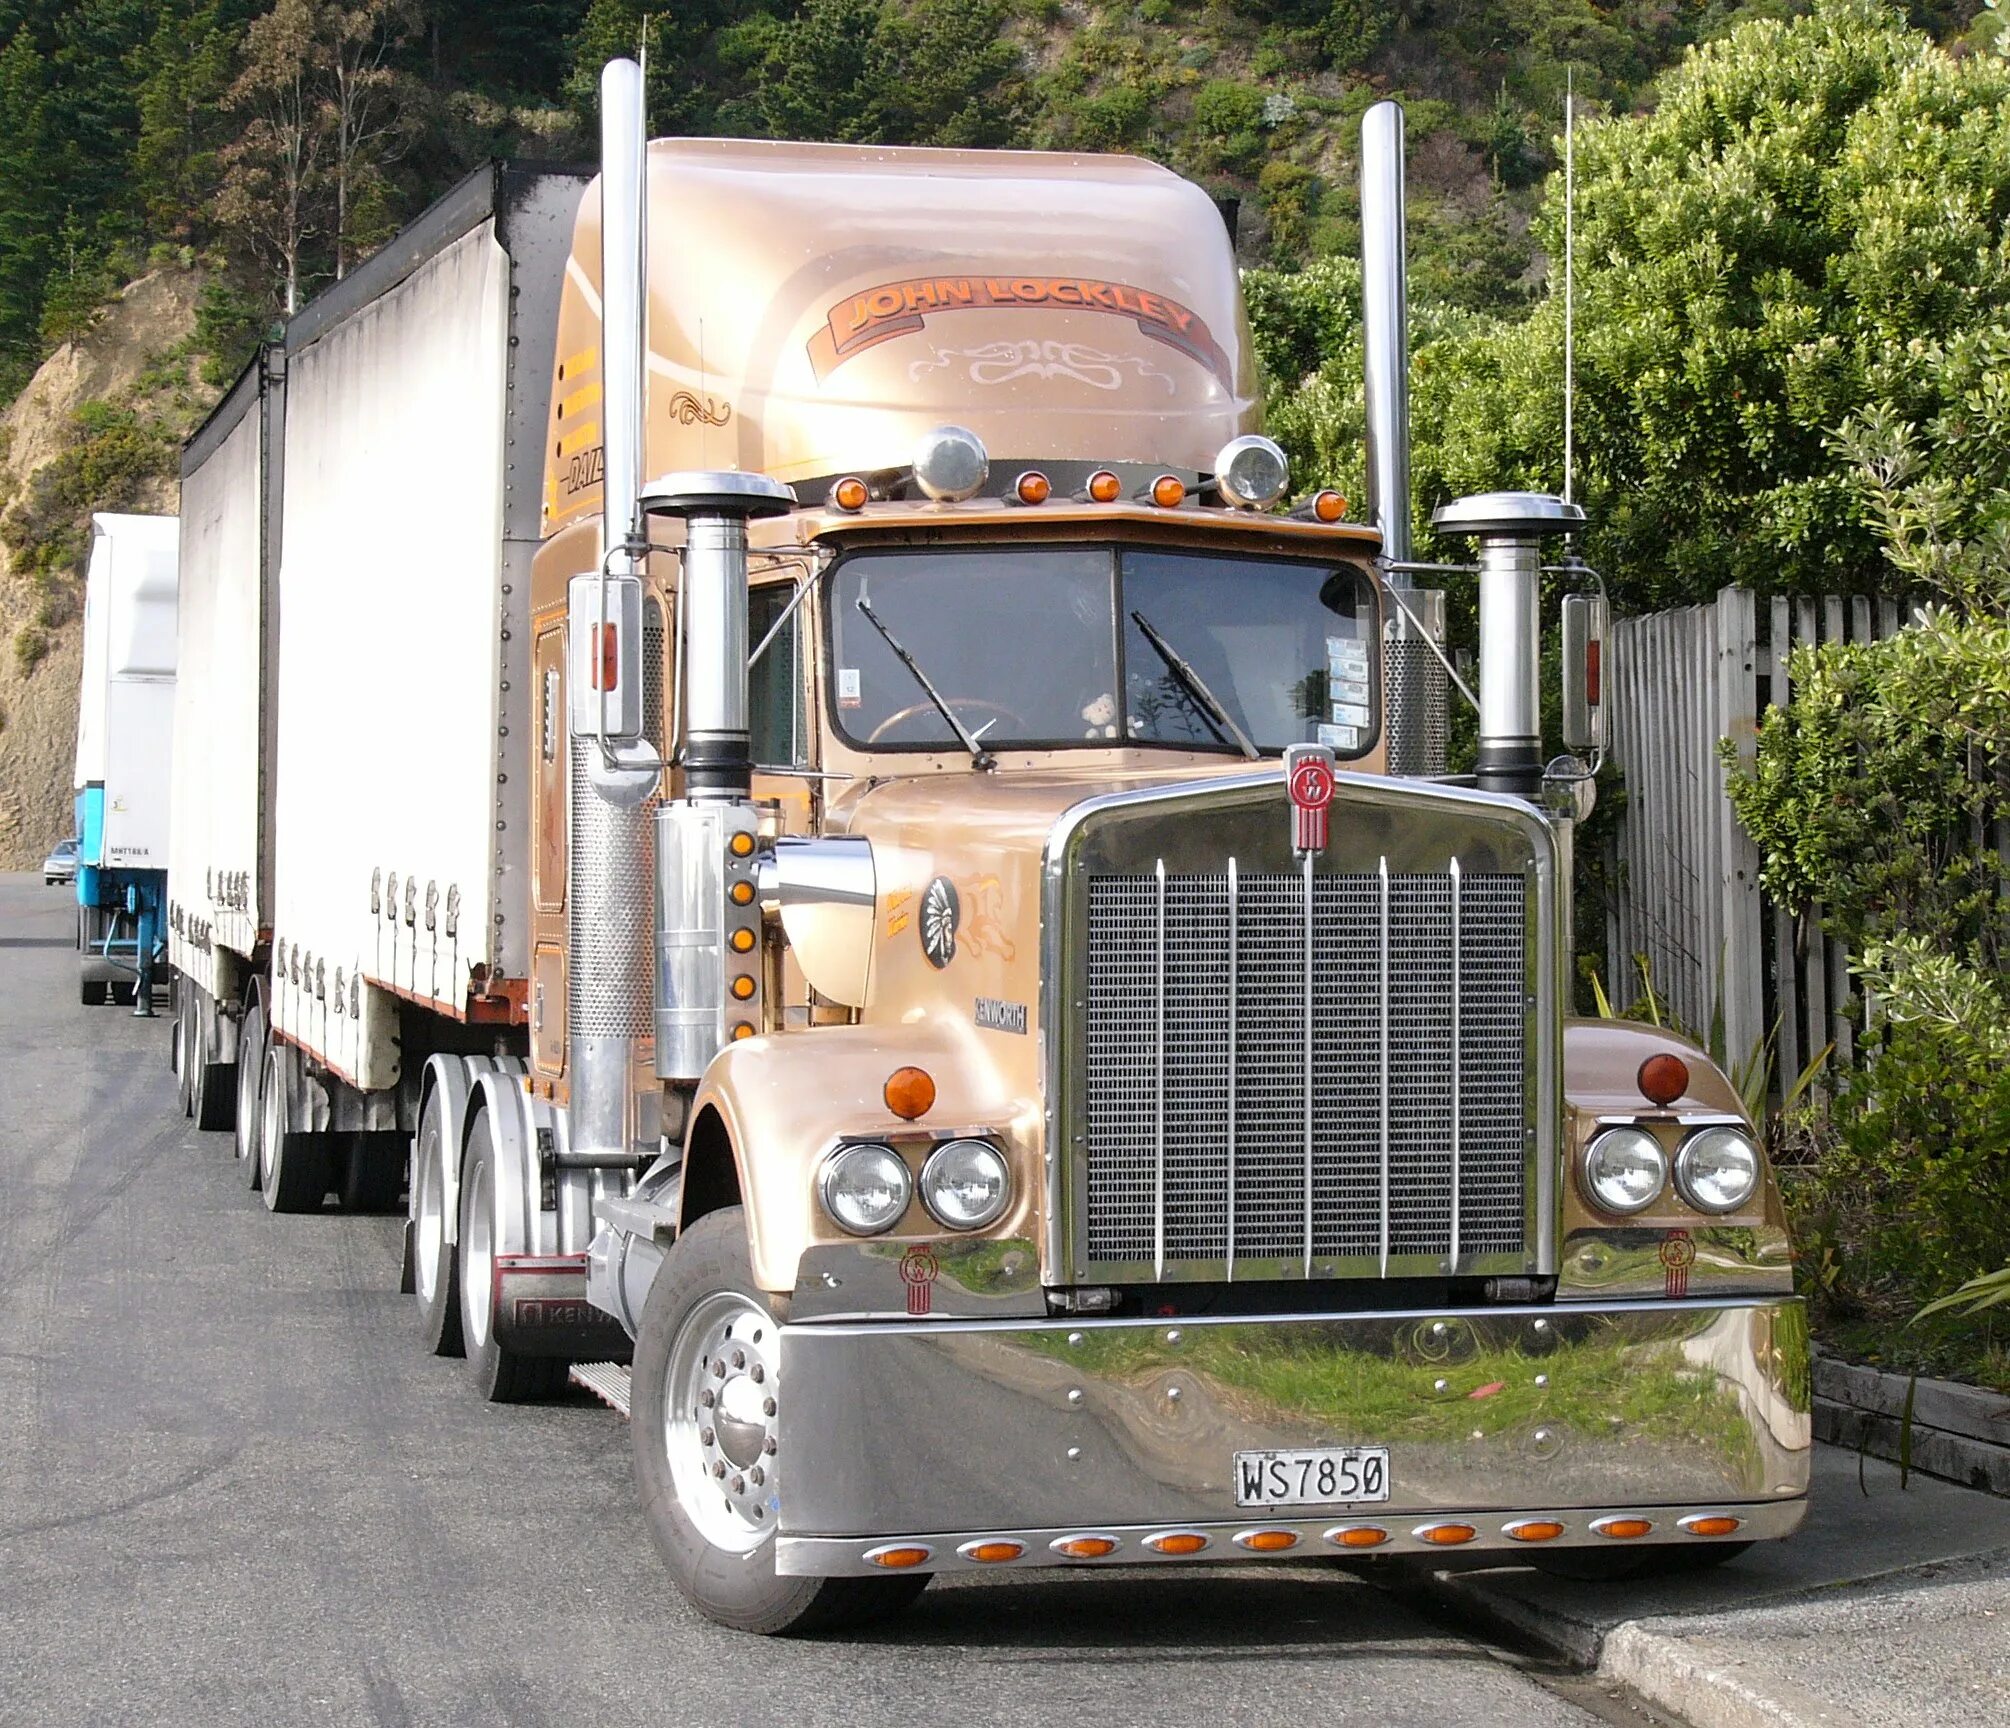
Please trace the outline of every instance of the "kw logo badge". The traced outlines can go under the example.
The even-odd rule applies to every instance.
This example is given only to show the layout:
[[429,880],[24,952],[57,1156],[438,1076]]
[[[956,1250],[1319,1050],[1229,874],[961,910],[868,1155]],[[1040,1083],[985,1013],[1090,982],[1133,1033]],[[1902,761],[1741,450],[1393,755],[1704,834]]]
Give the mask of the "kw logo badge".
[[907,1310],[911,1317],[923,1317],[931,1312],[933,1286],[940,1273],[940,1263],[928,1244],[916,1244],[907,1249],[900,1263],[899,1272],[907,1291]]
[[1659,1259],[1664,1268],[1664,1295],[1669,1298],[1678,1298],[1687,1296],[1690,1270],[1698,1255],[1693,1239],[1687,1230],[1678,1228],[1668,1231],[1659,1250]]
[[1292,843],[1294,851],[1302,857],[1324,851],[1328,843],[1329,809],[1335,790],[1335,759],[1332,750],[1320,745],[1299,745],[1285,751],[1284,767],[1292,813]]

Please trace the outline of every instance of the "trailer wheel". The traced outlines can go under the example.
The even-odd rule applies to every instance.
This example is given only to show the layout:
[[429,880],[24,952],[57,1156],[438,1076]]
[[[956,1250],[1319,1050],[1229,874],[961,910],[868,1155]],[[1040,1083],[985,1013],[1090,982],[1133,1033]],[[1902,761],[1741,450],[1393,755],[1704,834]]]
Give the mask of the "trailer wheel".
[[79,991],[79,999],[82,1006],[95,1007],[106,1005],[109,988],[104,981],[80,980]]
[[240,1022],[238,1043],[235,1149],[251,1188],[261,1187],[260,1141],[263,1123],[263,1087],[266,1071],[267,1033],[262,998],[253,993]]
[[438,1356],[459,1356],[463,1350],[456,1252],[447,1239],[445,1227],[447,1213],[445,1148],[449,1141],[444,1094],[437,1085],[426,1096],[415,1138],[412,1174],[412,1266],[421,1337],[428,1351]]
[[337,1143],[336,1170],[337,1199],[346,1213],[385,1213],[394,1209],[400,1201],[404,1176],[404,1136],[380,1131],[363,1131],[344,1135]]
[[857,1578],[785,1577],[775,1571],[775,1526],[781,1504],[778,1479],[779,1327],[752,1278],[742,1207],[708,1213],[670,1248],[645,1305],[633,1361],[631,1427],[637,1488],[651,1533],[679,1590],[706,1618],[738,1630],[774,1635],[829,1630],[882,1618],[901,1610],[927,1587],[928,1574]]
[[193,1010],[194,992],[192,988],[183,992],[177,1007],[174,1037],[178,1100],[184,1117],[193,1116],[193,1091],[191,1051],[193,1047],[191,1024]]
[[567,1387],[570,1364],[563,1358],[526,1355],[501,1344],[494,1321],[494,1262],[497,1242],[495,1152],[488,1111],[477,1112],[470,1130],[461,1179],[457,1278],[463,1344],[475,1385],[485,1400],[496,1403],[532,1402],[553,1397]]
[[235,1077],[230,1073],[230,1064],[210,1061],[209,1055],[219,1011],[213,999],[205,996],[197,1002],[195,1023],[197,1035],[192,1046],[193,1062],[192,1092],[193,1112],[199,1129],[206,1132],[224,1131],[233,1128],[236,1099]]
[[277,1213],[300,1213],[319,1210],[331,1184],[326,1136],[294,1131],[290,1125],[290,1107],[285,1075],[280,1071],[286,1052],[276,1044],[267,1050],[261,1114],[260,1157],[263,1197],[268,1210]]

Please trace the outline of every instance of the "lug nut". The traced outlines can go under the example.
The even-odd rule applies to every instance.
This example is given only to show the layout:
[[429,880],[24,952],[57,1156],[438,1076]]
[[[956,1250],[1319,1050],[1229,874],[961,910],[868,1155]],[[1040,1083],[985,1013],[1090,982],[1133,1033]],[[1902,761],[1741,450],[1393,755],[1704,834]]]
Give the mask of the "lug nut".
[[763,1415],[770,1418],[775,1417],[777,1410],[776,1399],[769,1397],[763,1401]]
[[701,1407],[708,1409],[714,1406],[715,1400],[715,1394],[710,1388],[706,1388],[701,1391],[699,1400]]
[[726,1369],[723,1359],[715,1359],[712,1364],[712,1372],[715,1378],[724,1379]]
[[749,1472],[749,1480],[757,1487],[764,1485],[766,1479],[764,1470],[759,1466],[754,1466]]
[[715,1479],[723,1479],[726,1473],[726,1467],[723,1461],[715,1461],[711,1467],[711,1473]]
[[756,1361],[750,1371],[750,1376],[754,1383],[761,1384],[765,1382],[765,1370],[764,1365]]
[[730,1484],[731,1492],[736,1496],[743,1495],[746,1488],[746,1481],[744,1477],[736,1474],[732,1478]]
[[701,1429],[700,1437],[702,1446],[710,1447],[715,1444],[715,1434],[713,1429],[709,1426]]
[[777,1441],[771,1436],[764,1442],[763,1455],[772,1456],[777,1452]]
[[745,1352],[741,1350],[735,1350],[732,1357],[732,1366],[737,1370],[744,1370],[747,1364]]

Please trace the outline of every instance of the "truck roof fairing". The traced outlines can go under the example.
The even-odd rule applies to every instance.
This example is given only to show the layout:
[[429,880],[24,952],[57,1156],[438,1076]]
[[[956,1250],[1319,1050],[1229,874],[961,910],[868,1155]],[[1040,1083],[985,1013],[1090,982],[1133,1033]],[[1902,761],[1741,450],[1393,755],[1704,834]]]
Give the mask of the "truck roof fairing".
[[[1203,190],[1156,165],[1131,157],[671,139],[650,145],[647,472],[734,467],[790,481],[905,464],[920,434],[947,421],[972,429],[989,449],[1037,461],[1077,459],[1207,471],[1227,439],[1260,426],[1259,389],[1232,246],[1218,212]],[[590,185],[581,200],[562,303],[548,455],[547,532],[599,507],[599,194]]]

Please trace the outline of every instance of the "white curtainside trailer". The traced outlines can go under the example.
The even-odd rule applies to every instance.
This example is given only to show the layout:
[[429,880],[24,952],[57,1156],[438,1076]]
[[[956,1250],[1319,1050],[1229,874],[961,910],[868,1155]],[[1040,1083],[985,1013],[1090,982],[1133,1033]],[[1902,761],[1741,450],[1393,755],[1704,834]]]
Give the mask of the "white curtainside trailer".
[[[490,1054],[522,1021],[528,971],[527,787],[503,765],[508,738],[528,726],[529,563],[542,535],[543,440],[557,307],[583,177],[496,165],[473,175],[402,236],[292,321],[263,375],[262,409],[216,427],[196,472],[191,558],[235,573],[260,572],[259,633],[237,709],[193,730],[190,752],[257,745],[255,771],[211,782],[205,850],[186,859],[190,891],[207,897],[189,1034],[219,1063],[229,1062],[240,1149],[274,1209],[318,1208],[331,1187],[349,1204],[383,1207],[398,1196],[425,1058],[441,1050]],[[203,662],[222,666],[237,656],[220,615]],[[283,369],[284,415],[273,388]]]
[[277,491],[284,409],[284,358],[277,348],[259,354],[190,442],[181,467],[179,655],[201,674],[177,685],[168,870],[169,953],[180,980],[175,1053],[184,1105],[206,1129],[231,1126],[243,1006],[256,1003],[271,920],[271,738],[277,613],[272,590],[277,564]]

